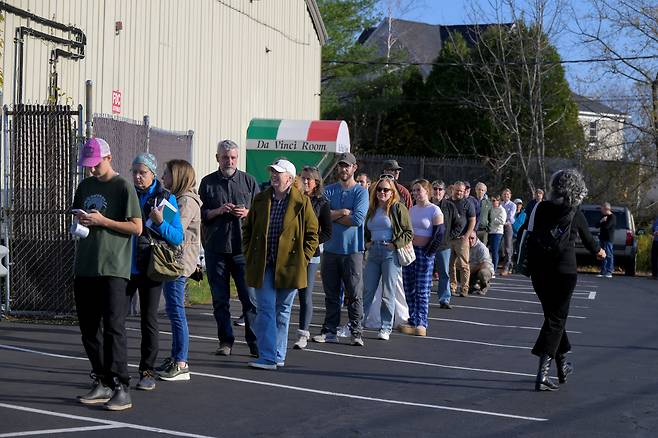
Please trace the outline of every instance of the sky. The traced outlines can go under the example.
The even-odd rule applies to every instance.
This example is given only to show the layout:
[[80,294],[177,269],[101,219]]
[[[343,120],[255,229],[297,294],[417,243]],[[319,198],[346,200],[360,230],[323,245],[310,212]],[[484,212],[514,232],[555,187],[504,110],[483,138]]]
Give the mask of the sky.
[[[492,18],[489,22],[494,21],[490,4],[491,0],[398,0],[403,6],[402,11],[393,14],[397,17],[432,24],[466,24],[473,23],[474,17],[472,6],[476,5],[485,11],[486,15]],[[593,57],[591,52],[581,43],[580,39],[573,30],[576,22],[571,17],[576,16],[583,17],[588,13],[586,1],[572,0],[570,5],[573,9],[560,27],[560,32],[552,36],[552,41],[556,46],[563,60],[586,59]],[[600,93],[601,87],[599,76],[591,70],[592,65],[584,64],[565,64],[566,77],[573,91],[585,95],[594,96]],[[394,0],[380,0],[380,6],[382,10],[387,1],[397,2]],[[412,6],[405,8],[406,4]]]

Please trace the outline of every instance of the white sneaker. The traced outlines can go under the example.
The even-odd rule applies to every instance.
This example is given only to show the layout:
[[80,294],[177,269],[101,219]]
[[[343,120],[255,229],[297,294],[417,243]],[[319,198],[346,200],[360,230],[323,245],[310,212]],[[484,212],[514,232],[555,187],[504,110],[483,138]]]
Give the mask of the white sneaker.
[[605,276],[602,274],[597,274],[596,276],[597,278],[601,278]]
[[351,336],[351,332],[350,328],[349,323],[343,326],[338,328],[337,331],[337,336],[346,338]]
[[390,337],[391,331],[392,330],[389,330],[381,329],[378,334],[378,339],[388,341]]
[[606,273],[605,278],[613,278],[613,275],[611,274],[607,274]]

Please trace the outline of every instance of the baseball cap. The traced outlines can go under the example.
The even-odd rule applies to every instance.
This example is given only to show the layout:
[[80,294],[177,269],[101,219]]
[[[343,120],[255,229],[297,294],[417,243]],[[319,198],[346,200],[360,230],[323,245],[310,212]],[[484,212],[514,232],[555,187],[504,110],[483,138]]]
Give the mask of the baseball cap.
[[383,167],[384,169],[397,170],[402,170],[403,168],[398,164],[397,160],[385,160],[383,163]]
[[522,199],[518,198],[514,199],[513,203],[515,204],[519,204],[519,203],[523,204],[523,203]]
[[345,153],[344,153],[339,156],[338,163],[345,163],[351,165],[357,164],[356,163],[356,159],[354,155],[348,152],[347,152]]
[[285,172],[290,174],[293,178],[296,174],[296,169],[293,163],[285,159],[281,159],[276,161],[271,165],[267,168],[275,171],[279,173],[283,173]]
[[91,138],[86,142],[81,151],[80,159],[78,163],[79,166],[88,167],[94,167],[98,165],[104,157],[111,155],[111,151],[107,142],[100,138]]

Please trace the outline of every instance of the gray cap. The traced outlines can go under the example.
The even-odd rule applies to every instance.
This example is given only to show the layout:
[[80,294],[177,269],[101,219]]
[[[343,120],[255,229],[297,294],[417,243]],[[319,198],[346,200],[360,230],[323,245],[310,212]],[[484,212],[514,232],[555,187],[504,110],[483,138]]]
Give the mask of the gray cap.
[[397,170],[402,170],[403,168],[398,164],[397,160],[386,160],[385,162],[384,160],[383,167],[384,169]]
[[356,163],[356,159],[354,155],[348,152],[347,152],[345,153],[344,153],[339,156],[338,163],[345,163],[351,165],[357,164]]

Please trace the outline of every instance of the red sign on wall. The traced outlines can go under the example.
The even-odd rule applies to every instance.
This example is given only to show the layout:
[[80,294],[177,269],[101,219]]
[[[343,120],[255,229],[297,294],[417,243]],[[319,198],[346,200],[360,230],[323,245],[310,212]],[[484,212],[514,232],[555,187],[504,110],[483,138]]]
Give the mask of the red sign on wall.
[[121,112],[121,104],[122,96],[121,91],[117,90],[113,90],[112,93],[112,113],[115,114],[120,114]]

